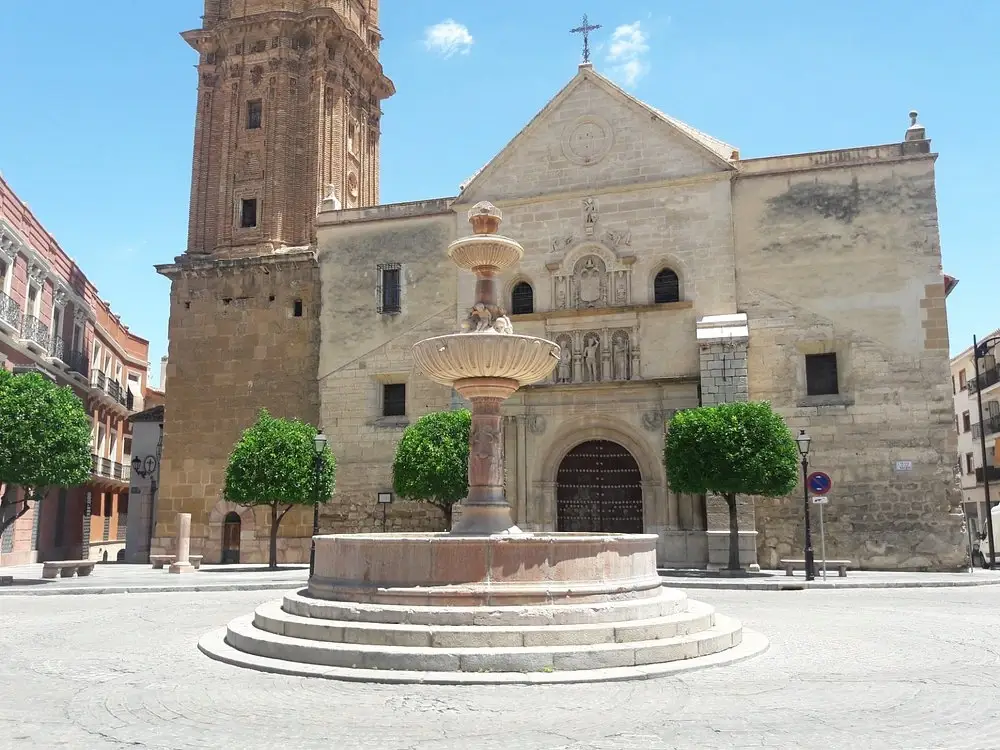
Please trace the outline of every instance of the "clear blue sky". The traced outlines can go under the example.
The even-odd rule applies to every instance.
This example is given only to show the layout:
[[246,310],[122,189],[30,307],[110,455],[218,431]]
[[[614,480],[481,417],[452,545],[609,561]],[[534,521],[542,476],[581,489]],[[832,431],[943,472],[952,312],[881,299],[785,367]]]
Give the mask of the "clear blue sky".
[[[1000,324],[994,307],[1000,237],[994,164],[1000,133],[999,3],[916,0],[842,0],[836,4],[788,0],[707,0],[676,2],[665,0],[507,0],[501,3],[470,3],[453,0],[382,0],[383,62],[399,93],[384,104],[382,200],[386,202],[455,195],[459,183],[488,161],[576,71],[581,41],[567,33],[585,12],[604,27],[593,34],[594,65],[651,104],[739,147],[745,157],[900,141],[910,108],[917,108],[938,153],[938,195],[945,270],[962,281],[948,301],[953,352]],[[151,269],[184,251],[196,86],[195,55],[177,34],[200,25],[201,0],[99,0],[95,2],[0,0],[0,98],[0,171],[136,332],[150,339],[155,378],[166,343],[169,284]],[[482,106],[485,92],[492,92],[499,107],[488,113]]]

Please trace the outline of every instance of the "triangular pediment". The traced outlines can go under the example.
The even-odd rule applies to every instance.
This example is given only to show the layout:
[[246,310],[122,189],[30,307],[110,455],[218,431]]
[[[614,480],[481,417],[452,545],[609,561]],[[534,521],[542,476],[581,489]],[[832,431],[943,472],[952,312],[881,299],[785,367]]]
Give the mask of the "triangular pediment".
[[576,75],[501,152],[463,186],[459,203],[474,203],[480,200],[499,201],[608,186],[658,182],[734,170],[738,156],[736,149],[641,102],[589,67],[583,64]]

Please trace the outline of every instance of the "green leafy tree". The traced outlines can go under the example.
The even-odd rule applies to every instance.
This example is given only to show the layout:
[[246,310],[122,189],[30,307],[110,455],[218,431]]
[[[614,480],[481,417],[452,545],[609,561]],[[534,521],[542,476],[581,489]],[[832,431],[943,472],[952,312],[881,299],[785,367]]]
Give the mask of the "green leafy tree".
[[676,492],[695,494],[715,493],[724,497],[729,507],[730,531],[729,570],[739,570],[738,522],[736,500],[738,493],[774,497],[787,495],[796,486],[798,457],[796,443],[782,418],[765,402],[738,402],[678,411],[670,422],[665,441],[664,460],[671,489]]
[[468,494],[468,466],[471,413],[467,410],[428,413],[406,428],[396,450],[393,466],[393,481],[395,492],[403,499],[428,502],[444,511],[447,529],[451,529],[452,507]]
[[0,485],[19,485],[23,490],[23,498],[16,500],[0,497],[0,534],[31,508],[30,503],[40,501],[52,487],[81,485],[90,479],[92,465],[91,452],[91,425],[82,402],[70,387],[59,387],[50,380],[34,373],[15,376],[0,366]]
[[261,410],[255,424],[245,430],[230,455],[227,467],[224,494],[227,500],[246,507],[270,506],[270,532],[269,567],[277,569],[277,536],[281,520],[294,505],[311,505],[328,500],[332,496],[335,482],[335,458],[328,446],[324,448],[322,465],[317,484],[314,441],[317,431],[313,426],[297,420],[288,420],[272,417],[267,410]]

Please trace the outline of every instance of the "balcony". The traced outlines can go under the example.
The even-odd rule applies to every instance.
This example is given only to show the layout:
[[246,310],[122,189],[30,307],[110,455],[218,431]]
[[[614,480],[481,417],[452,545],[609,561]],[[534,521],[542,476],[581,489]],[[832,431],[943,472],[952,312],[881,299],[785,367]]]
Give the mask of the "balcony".
[[71,371],[86,381],[89,377],[89,359],[87,355],[81,351],[77,350],[71,350],[64,361],[69,367]]
[[47,354],[51,343],[51,335],[49,330],[37,317],[26,315],[23,320],[21,335],[21,341],[38,354]]
[[[996,482],[1000,481],[1000,467],[994,466],[986,466],[986,476],[990,482]],[[975,471],[976,480],[978,484],[983,482],[983,468],[978,466]]]
[[11,334],[19,334],[21,330],[22,312],[19,304],[6,294],[0,291],[0,330],[5,330]]
[[92,453],[92,475],[106,481],[112,485],[129,485],[131,477],[131,468],[132,467]]
[[118,381],[109,379],[102,370],[94,370],[92,374],[91,386],[92,390],[96,391],[112,405],[132,411],[134,406],[134,397],[130,390],[123,387]]
[[1000,381],[1000,367],[994,365],[993,367],[986,369],[979,374],[978,378],[974,377],[968,381],[968,391],[970,395],[976,393],[977,390],[984,390]]
[[51,336],[51,339],[48,354],[51,359],[64,363],[66,363],[65,352],[65,346],[63,338],[57,335]]
[[[985,418],[986,431],[986,435],[991,435],[1000,432],[1000,414],[995,414]],[[979,423],[972,425],[972,435],[974,439],[979,440],[981,436],[981,428]]]

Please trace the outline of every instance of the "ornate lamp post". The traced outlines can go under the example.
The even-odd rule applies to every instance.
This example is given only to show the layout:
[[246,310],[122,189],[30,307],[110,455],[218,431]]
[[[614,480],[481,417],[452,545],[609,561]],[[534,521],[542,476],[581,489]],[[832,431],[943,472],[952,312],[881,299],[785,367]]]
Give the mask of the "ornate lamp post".
[[148,558],[150,550],[151,539],[153,530],[154,510],[153,506],[157,489],[156,474],[158,467],[158,456],[150,455],[143,458],[134,455],[131,464],[132,473],[144,479],[150,478],[149,507],[149,522],[147,526],[146,553]]
[[986,426],[984,419],[982,401],[982,388],[986,379],[985,374],[980,375],[979,360],[984,358],[1000,344],[1000,335],[995,335],[979,341],[973,336],[973,356],[977,397],[977,407],[980,430],[980,439],[984,492],[987,515],[987,531],[989,551],[989,566],[992,570],[996,564],[996,556],[995,533],[992,518],[992,511],[991,494],[988,473],[986,443]]
[[316,547],[315,538],[319,533],[320,476],[322,471],[324,459],[324,453],[327,443],[327,439],[320,428],[314,439],[314,501],[313,524],[313,535],[311,544],[309,574],[311,578],[314,572]]
[[808,456],[811,440],[810,436],[804,430],[800,430],[796,440],[801,457],[804,501],[805,535],[805,544],[804,551],[806,581],[814,581],[814,552],[812,542],[809,497],[809,489],[807,480],[808,474]]

